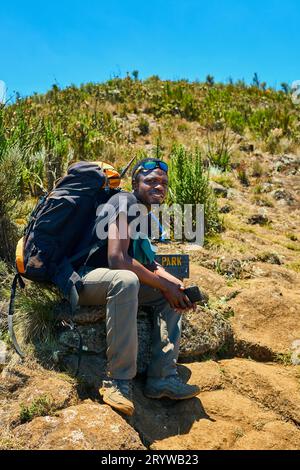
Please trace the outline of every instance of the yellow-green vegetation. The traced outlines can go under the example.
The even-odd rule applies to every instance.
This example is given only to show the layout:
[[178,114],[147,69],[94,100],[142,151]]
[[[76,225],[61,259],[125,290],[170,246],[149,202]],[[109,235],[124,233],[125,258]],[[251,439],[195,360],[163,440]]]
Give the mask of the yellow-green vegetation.
[[219,232],[223,228],[218,213],[217,201],[209,184],[209,174],[205,169],[203,163],[203,159],[199,148],[196,148],[194,152],[186,150],[183,146],[174,145],[170,157],[169,193],[170,197],[170,202],[183,206],[191,203],[204,205],[204,212],[206,231],[207,235]]
[[8,430],[1,429],[0,442],[0,450],[21,450],[26,448],[26,442],[24,442],[24,439],[17,438],[15,434],[14,435],[12,431]]
[[235,314],[233,309],[227,304],[228,300],[225,296],[221,298],[215,298],[209,299],[208,303],[208,307],[211,309],[219,311],[223,316],[224,318],[228,319],[234,317]]
[[251,202],[256,205],[262,207],[267,207],[271,208],[274,207],[274,204],[270,197],[269,197],[265,195],[256,194],[251,198]]
[[263,176],[265,172],[265,170],[261,163],[258,159],[256,159],[252,166],[252,172],[251,176],[254,177],[259,178]]
[[298,237],[293,233],[286,233],[286,237],[292,241],[296,242],[297,240],[298,242]]
[[[249,134],[253,140],[266,141],[288,139],[296,145],[300,140],[297,109],[287,92],[253,86],[248,86],[242,81],[225,85],[213,82],[193,83],[185,80],[173,81],[164,81],[155,76],[143,81],[128,75],[125,79],[115,78],[104,83],[88,83],[79,87],[71,86],[61,90],[56,84],[47,94],[22,98],[18,96],[12,105],[0,108],[0,175],[6,175],[6,181],[0,181],[0,215],[10,213],[12,203],[20,198],[24,201],[29,197],[37,197],[43,189],[51,189],[55,179],[61,176],[70,162],[76,159],[91,160],[107,159],[120,169],[132,154],[136,154],[147,145],[160,148],[165,158],[169,158],[174,139],[179,143],[187,143],[184,136],[196,123],[201,130],[199,138],[203,145],[203,160],[224,170],[231,170],[231,159],[234,155],[238,134]],[[242,184],[247,184],[246,162],[237,172]],[[260,177],[263,170],[256,161],[252,173]],[[179,122],[175,130],[173,123],[175,119]],[[191,148],[197,142],[190,140]]]
[[13,275],[11,271],[8,267],[6,263],[0,259],[0,298],[1,300],[8,299],[10,295],[10,285],[12,281],[13,277]]
[[44,416],[50,415],[56,410],[53,403],[53,399],[47,395],[42,395],[34,400],[28,405],[23,403],[20,404],[20,421],[22,424],[33,420],[34,418]]
[[225,229],[239,232],[240,233],[250,233],[254,234],[256,233],[256,229],[251,226],[247,224],[242,222],[240,218],[234,214],[229,214],[224,216],[224,220],[223,221]]
[[286,243],[284,246],[288,249],[292,251],[299,252],[300,252],[300,243],[293,242],[295,243]]
[[16,333],[22,338],[25,343],[38,341],[40,343],[46,345],[53,340],[52,334],[54,331],[56,323],[56,318],[54,311],[60,299],[58,292],[52,286],[41,286],[38,284],[33,285],[29,283],[24,292],[20,292],[16,300],[16,312],[15,317]]
[[287,366],[291,365],[291,360],[292,354],[290,353],[280,353],[282,354],[277,354],[275,358],[274,362],[276,362],[283,365]]
[[214,234],[209,236],[208,236],[205,241],[205,248],[210,249],[214,249],[216,250],[223,246],[225,242],[224,239],[221,234]]
[[233,175],[228,173],[222,173],[222,174],[211,176],[211,180],[212,180],[226,188],[234,188],[236,187],[236,183]]
[[286,265],[286,267],[298,273],[300,273],[300,260],[299,262],[291,263]]

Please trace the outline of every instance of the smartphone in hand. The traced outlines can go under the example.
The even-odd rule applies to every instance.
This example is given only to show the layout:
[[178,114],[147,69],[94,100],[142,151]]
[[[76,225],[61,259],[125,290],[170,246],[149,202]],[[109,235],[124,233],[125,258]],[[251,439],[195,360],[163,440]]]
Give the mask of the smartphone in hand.
[[204,299],[203,294],[202,296],[200,289],[199,290],[198,286],[192,286],[187,288],[183,291],[184,293],[189,299],[193,304],[199,302],[203,301]]

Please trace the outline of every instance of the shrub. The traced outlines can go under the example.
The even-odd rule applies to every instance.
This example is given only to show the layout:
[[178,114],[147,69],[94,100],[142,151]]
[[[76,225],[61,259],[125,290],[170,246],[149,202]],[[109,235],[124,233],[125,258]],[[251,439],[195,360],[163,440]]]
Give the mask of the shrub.
[[14,207],[15,207],[17,199],[20,195],[20,181],[23,167],[22,158],[19,150],[16,146],[10,149],[6,148],[4,153],[1,158],[0,163],[0,258],[10,262],[13,261],[13,255],[18,235],[17,228],[11,219]]
[[207,134],[207,156],[211,165],[218,167],[224,171],[227,171],[230,167],[230,161],[232,156],[235,139],[230,136],[229,132],[226,127],[223,131],[213,134],[209,132]]
[[280,142],[282,135],[283,137],[283,133],[282,129],[274,128],[270,133],[266,141],[266,150],[273,154],[277,153],[280,149]]
[[255,177],[259,178],[263,176],[264,170],[263,166],[261,164],[257,158],[253,164],[252,169],[252,176]]
[[139,129],[141,134],[142,135],[144,136],[149,134],[150,126],[148,120],[142,117],[139,121],[138,126]]
[[170,202],[182,205],[187,204],[204,204],[205,234],[209,235],[220,232],[222,225],[218,213],[218,209],[216,199],[209,185],[209,175],[203,165],[202,156],[198,147],[193,151],[189,151],[180,145],[175,145],[172,150],[170,157],[169,186]]
[[45,344],[54,341],[57,322],[55,314],[55,309],[61,299],[56,288],[50,286],[34,283],[27,283],[25,291],[20,292],[16,299],[15,329],[18,336],[23,344],[30,343],[36,344],[41,343]]
[[33,400],[28,406],[23,403],[20,404],[20,420],[21,424],[32,421],[34,418],[44,416],[51,415],[55,409],[53,399],[45,394]]
[[215,80],[213,76],[211,75],[207,75],[206,80],[206,84],[209,86],[213,86],[215,84]]
[[232,174],[222,173],[221,175],[217,175],[211,178],[212,180],[228,189],[230,188],[234,188],[235,187],[235,183]]
[[227,123],[230,128],[235,132],[240,133],[238,134],[243,134],[247,123],[245,118],[241,112],[233,109],[228,112],[225,117]]
[[248,176],[245,162],[242,162],[237,169],[237,175],[239,180],[243,186],[248,187],[250,184]]

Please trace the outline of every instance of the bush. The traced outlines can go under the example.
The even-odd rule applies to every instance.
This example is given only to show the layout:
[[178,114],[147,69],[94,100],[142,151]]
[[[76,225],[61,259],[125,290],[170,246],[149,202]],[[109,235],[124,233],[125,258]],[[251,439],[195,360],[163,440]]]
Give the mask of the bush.
[[262,177],[264,173],[264,169],[259,160],[257,158],[253,164],[252,169],[252,176],[258,178]]
[[198,147],[193,151],[189,151],[180,145],[175,145],[172,150],[170,157],[169,186],[170,202],[184,206],[184,204],[204,204],[205,230],[205,234],[209,235],[220,232],[221,228],[221,222],[219,218],[216,199],[209,185],[209,175],[203,165],[202,156]]
[[142,117],[139,121],[138,126],[138,127],[140,131],[141,135],[145,136],[149,134],[150,126],[148,120]]
[[23,403],[20,404],[20,420],[21,424],[32,421],[34,418],[44,416],[51,415],[55,410],[54,403],[52,398],[45,394],[34,400],[28,405],[26,405]]
[[39,343],[45,344],[50,343],[54,340],[57,323],[55,313],[55,309],[62,298],[55,287],[36,283],[28,282],[25,291],[20,292],[16,299],[16,305],[15,324],[16,332],[23,344],[30,343],[38,344]]
[[229,132],[226,128],[220,132],[214,134],[210,133],[207,134],[207,156],[211,165],[219,168],[225,171],[230,170],[230,161],[232,156],[235,139],[230,136]]
[[243,186],[248,187],[249,187],[250,183],[247,172],[246,162],[242,162],[237,169],[237,175],[239,180]]
[[238,133],[242,135],[244,132],[247,123],[245,118],[241,112],[236,110],[231,110],[226,114],[225,118],[228,125],[233,131]]
[[14,256],[14,251],[18,236],[18,232],[17,228],[11,219],[12,213],[21,190],[20,185],[20,181],[23,167],[21,155],[18,148],[15,147],[10,149],[6,149],[0,160],[0,258],[1,258],[12,263]]

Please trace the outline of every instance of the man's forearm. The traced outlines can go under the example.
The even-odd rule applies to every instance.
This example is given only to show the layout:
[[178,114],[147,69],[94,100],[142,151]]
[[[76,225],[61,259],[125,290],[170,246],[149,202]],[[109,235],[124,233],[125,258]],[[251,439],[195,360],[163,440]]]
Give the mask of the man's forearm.
[[157,271],[153,272],[149,270],[144,266],[136,260],[128,256],[122,260],[114,261],[109,261],[109,267],[112,269],[128,270],[134,272],[138,277],[141,283],[145,284],[157,289],[164,291],[167,289],[165,279],[157,274]]
[[174,276],[166,271],[161,265],[157,264],[156,265],[156,270],[155,272],[157,276],[161,279],[165,279],[171,282],[179,285],[183,285],[182,281],[178,279]]

